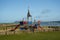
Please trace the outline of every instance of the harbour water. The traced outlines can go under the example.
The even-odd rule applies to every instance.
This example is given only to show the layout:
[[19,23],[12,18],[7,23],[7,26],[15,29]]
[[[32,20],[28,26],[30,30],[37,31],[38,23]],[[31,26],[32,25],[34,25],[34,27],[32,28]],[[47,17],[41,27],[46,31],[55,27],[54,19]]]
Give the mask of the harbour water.
[[[40,22],[40,25],[43,26],[60,26],[60,22]],[[0,23],[1,24],[19,24],[19,22],[14,22],[16,23]]]
[[43,26],[60,26],[60,23],[58,22],[41,22],[40,25]]

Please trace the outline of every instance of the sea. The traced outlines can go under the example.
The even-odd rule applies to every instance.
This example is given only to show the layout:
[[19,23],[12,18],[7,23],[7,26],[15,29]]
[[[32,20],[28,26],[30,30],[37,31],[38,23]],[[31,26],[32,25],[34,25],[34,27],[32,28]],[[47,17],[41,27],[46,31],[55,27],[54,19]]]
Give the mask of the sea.
[[43,26],[60,26],[60,23],[58,22],[41,22],[40,25]]
[[[40,25],[43,26],[60,26],[60,22],[40,22]],[[16,23],[12,23],[14,24],[20,24],[18,23],[14,22]],[[6,24],[6,23],[0,23],[1,24]],[[7,25],[8,24],[9,24],[8,22]],[[11,23],[10,23],[10,24],[11,24]]]

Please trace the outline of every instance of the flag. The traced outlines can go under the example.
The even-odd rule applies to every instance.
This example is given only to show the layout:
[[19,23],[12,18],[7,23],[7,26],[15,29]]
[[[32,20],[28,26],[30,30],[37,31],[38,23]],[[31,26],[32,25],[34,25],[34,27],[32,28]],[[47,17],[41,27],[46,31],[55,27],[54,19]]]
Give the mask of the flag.
[[27,17],[32,17],[30,14],[29,10],[28,9]]

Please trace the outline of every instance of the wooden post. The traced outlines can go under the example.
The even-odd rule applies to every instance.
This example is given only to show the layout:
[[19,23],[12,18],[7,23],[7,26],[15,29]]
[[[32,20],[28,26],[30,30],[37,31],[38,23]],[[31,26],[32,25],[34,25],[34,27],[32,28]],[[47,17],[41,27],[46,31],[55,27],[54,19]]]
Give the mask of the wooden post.
[[[14,29],[13,34],[15,34],[15,30]],[[10,28],[13,29],[13,26]]]
[[7,34],[7,25],[5,31],[6,29],[5,34],[6,36]]
[[15,35],[15,31],[14,29],[14,33]]

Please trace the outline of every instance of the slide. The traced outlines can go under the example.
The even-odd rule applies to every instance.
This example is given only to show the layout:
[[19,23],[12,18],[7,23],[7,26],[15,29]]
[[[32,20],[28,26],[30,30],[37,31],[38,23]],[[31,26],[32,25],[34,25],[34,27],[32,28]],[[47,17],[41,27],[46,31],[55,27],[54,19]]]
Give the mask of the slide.
[[10,30],[11,31],[15,31],[20,25],[19,23],[18,26],[17,24],[15,28]]

